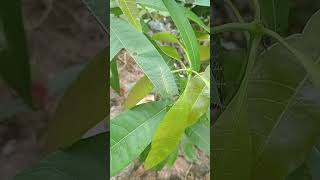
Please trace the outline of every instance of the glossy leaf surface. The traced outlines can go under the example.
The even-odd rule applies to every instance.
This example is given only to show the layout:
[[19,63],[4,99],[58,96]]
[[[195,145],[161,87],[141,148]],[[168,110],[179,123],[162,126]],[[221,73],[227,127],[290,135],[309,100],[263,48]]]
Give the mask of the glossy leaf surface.
[[110,154],[111,158],[110,165],[111,163],[111,177],[117,173],[138,157],[151,142],[152,135],[155,129],[164,116],[166,112],[166,107],[165,103],[160,101],[161,102],[154,102],[141,105],[138,106],[119,115],[111,120]]
[[161,55],[149,40],[145,36],[144,34],[136,31],[126,22],[120,19],[115,17],[111,17],[110,31],[112,40],[111,43],[121,43],[124,47],[150,80],[154,86],[156,91],[160,93],[164,97],[175,95],[177,92],[177,86],[168,66]]

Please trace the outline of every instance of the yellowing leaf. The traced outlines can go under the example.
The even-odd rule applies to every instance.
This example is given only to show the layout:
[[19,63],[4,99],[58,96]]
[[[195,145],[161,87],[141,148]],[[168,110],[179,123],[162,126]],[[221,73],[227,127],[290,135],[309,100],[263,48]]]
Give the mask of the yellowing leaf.
[[200,52],[200,60],[203,61],[210,60],[210,47],[206,46],[199,46]]
[[[186,128],[197,122],[202,115],[206,113],[209,108],[210,104],[210,98],[209,89],[199,76],[194,76],[189,82],[184,92],[177,101],[168,112],[157,129],[153,137],[151,145],[151,149],[145,162],[145,168],[149,169],[161,162],[166,158],[174,151],[178,144]],[[200,75],[205,79],[209,81],[210,71],[209,67],[205,72]]]
[[131,90],[126,99],[126,100],[124,104],[125,108],[128,109],[132,108],[134,106],[140,101],[147,95],[152,91],[153,87],[152,83],[151,82],[148,78],[149,77],[145,76],[140,79],[139,79]]
[[137,31],[142,32],[142,29],[139,18],[139,11],[136,4],[136,0],[119,0],[119,6],[125,15],[127,16],[128,20],[128,21]]

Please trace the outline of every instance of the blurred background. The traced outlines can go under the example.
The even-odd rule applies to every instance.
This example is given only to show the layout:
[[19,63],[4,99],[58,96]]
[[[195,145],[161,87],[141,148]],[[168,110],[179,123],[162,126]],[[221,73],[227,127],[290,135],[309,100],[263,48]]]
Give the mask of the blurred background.
[[[49,0],[22,0],[22,6],[25,30],[26,34],[31,66],[32,76],[32,93],[37,110],[33,111],[21,102],[20,98],[16,97],[0,77],[0,180],[11,180],[15,174],[23,170],[32,166],[40,160],[42,150],[46,140],[47,124],[48,120],[52,115],[65,89],[77,76],[86,63],[102,49],[107,46],[107,35],[100,27],[93,16],[89,12],[85,5],[81,1]],[[101,125],[90,132],[101,131],[105,130],[103,125]]]

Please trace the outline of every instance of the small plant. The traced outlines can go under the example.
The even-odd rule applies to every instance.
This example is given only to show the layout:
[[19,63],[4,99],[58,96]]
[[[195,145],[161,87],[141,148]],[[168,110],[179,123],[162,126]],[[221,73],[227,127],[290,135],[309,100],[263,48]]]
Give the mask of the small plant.
[[[210,34],[209,26],[205,24],[199,16],[191,10],[200,5],[208,12],[205,18],[209,17],[209,1],[194,1],[190,4],[173,0],[118,0],[111,1],[110,28],[110,41],[111,85],[118,93],[120,89],[116,65],[117,55],[123,48],[131,56],[144,73],[144,77],[139,80],[130,91],[125,103],[126,111],[111,120],[110,137],[110,154],[111,158],[110,165],[111,176],[114,176],[136,159],[140,159],[144,164],[144,169],[160,169],[166,164],[173,165],[177,156],[180,143],[188,160],[194,160],[196,156],[196,147],[201,149],[209,155],[210,146],[209,141],[210,74],[209,60],[210,56]],[[148,21],[158,21],[164,18],[172,19],[178,33],[167,32],[156,32],[151,30],[148,25]],[[143,98],[152,92],[159,96],[159,101],[137,105]]]
[[[288,27],[289,4],[287,0],[252,0],[255,12],[254,21],[246,23],[234,4],[229,0],[223,1],[233,10],[239,22],[220,25],[213,27],[212,33],[218,40],[220,34],[226,32],[243,32],[247,41],[247,48],[239,50],[230,51],[222,48],[215,60],[219,66],[220,71],[215,71],[215,79],[221,84],[216,84],[214,97],[216,105],[220,111],[216,122],[211,129],[213,161],[212,170],[213,179],[218,180],[267,180],[290,179],[303,179],[307,177],[318,177],[315,168],[318,164],[319,155],[318,146],[316,141],[320,134],[319,122],[320,114],[320,105],[319,101],[320,93],[320,66],[319,59],[320,49],[318,45],[319,39],[319,34],[320,11],[316,12],[310,19],[301,34],[295,34],[283,39],[279,34],[285,34]],[[273,39],[275,44],[261,51],[262,41],[267,37]],[[314,159],[308,160],[311,151]]]

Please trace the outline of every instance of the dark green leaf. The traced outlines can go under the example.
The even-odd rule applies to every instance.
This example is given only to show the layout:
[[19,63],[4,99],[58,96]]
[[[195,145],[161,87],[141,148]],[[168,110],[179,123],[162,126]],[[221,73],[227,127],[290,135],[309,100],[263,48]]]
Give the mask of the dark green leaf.
[[109,22],[108,18],[107,13],[109,13],[107,7],[109,2],[104,0],[82,0],[86,5],[91,12],[95,17],[100,24],[107,33],[108,29],[108,26]]
[[289,1],[287,0],[259,0],[260,5],[261,9],[262,19],[265,25],[269,28],[279,33],[286,33],[288,29],[289,11]]
[[26,45],[26,38],[25,36],[22,18],[21,1],[19,0],[17,1],[1,1],[0,4],[0,76],[11,87],[16,91],[19,96],[21,96],[28,105],[32,105],[31,84],[31,80],[29,58],[28,51]]
[[108,96],[107,77],[107,65],[108,51],[106,48],[96,56],[79,75],[79,76],[66,91],[55,113],[53,118],[49,121],[48,130],[47,146],[46,148],[47,152],[51,152],[61,148],[69,146],[82,137],[88,130],[108,116],[108,105],[107,100]]
[[114,58],[110,63],[110,84],[113,89],[119,94],[120,94],[120,85],[118,72],[117,63],[117,58]]
[[90,179],[101,180],[105,180],[108,176],[107,172],[108,167],[107,158],[107,149],[106,142],[110,134],[101,134],[96,136],[81,140],[72,146],[65,150],[59,150],[49,155],[38,164],[32,168],[24,171],[16,176],[13,180],[76,180],[86,180]]

